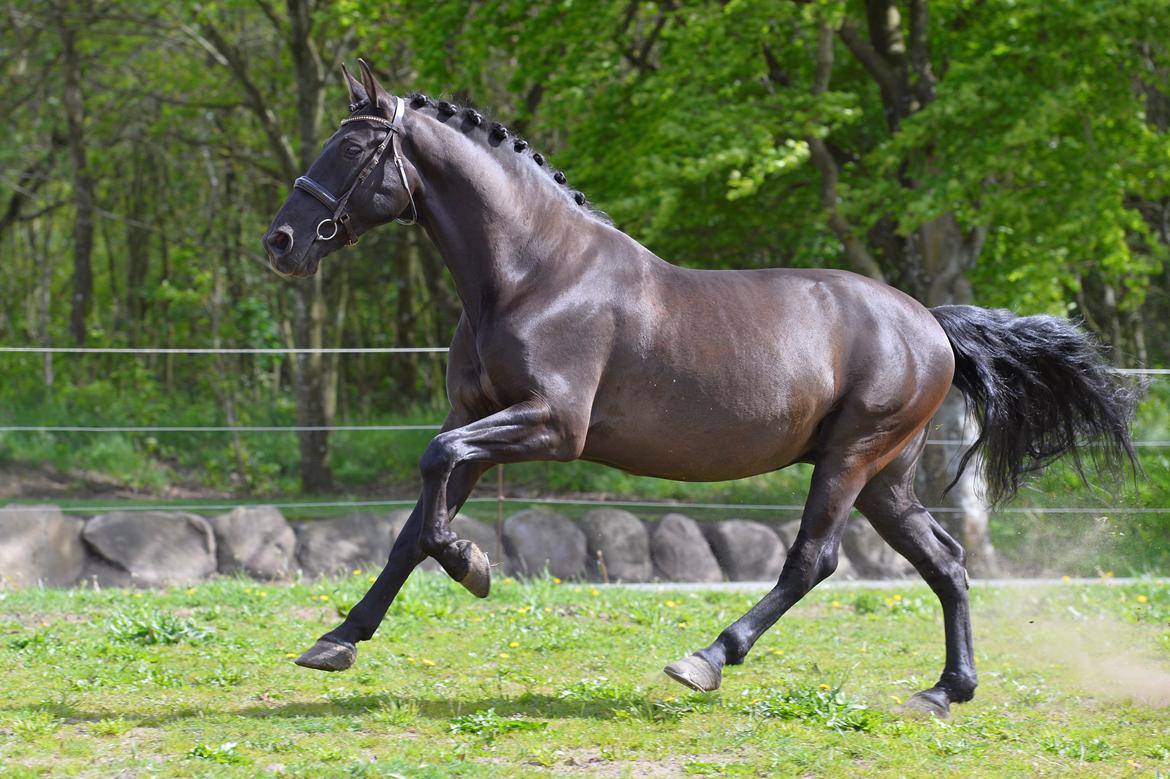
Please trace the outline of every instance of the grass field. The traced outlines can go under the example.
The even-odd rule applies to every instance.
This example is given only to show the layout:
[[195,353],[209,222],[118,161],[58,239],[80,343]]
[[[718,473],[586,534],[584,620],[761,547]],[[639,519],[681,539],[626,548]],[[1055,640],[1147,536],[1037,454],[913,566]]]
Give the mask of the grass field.
[[410,582],[375,640],[361,645],[356,669],[334,676],[297,668],[291,662],[361,594],[370,573],[362,571],[344,581],[279,585],[230,580],[162,591],[13,591],[0,593],[0,776],[520,776],[556,773],[596,776],[1170,776],[1170,585],[1061,585],[1046,590],[976,589],[972,591],[981,686],[975,702],[957,707],[950,722],[903,718],[897,703],[934,681],[942,663],[941,625],[935,600],[921,585],[815,591],[761,640],[745,665],[729,669],[718,693],[690,694],[661,675],[660,667],[703,645],[755,599],[744,593],[634,591],[544,580],[531,583],[498,582],[490,600],[476,601],[440,576],[419,575]]

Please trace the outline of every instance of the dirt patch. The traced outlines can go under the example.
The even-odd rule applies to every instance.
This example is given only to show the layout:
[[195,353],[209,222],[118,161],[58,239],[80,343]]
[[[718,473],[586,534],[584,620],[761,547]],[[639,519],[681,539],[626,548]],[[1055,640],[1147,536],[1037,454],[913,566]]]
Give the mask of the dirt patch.
[[624,760],[606,757],[596,747],[571,750],[561,750],[558,761],[553,767],[553,772],[559,775],[575,775],[597,777],[622,777],[626,776],[649,777],[673,777],[690,775],[687,770],[688,766],[697,763],[714,767],[727,765],[737,762],[736,755],[720,754],[680,755],[667,757],[661,760],[635,759]]
[[1135,702],[1155,708],[1170,708],[1170,668],[1157,650],[1155,626],[1135,624],[1108,616],[1084,615],[1069,607],[1067,616],[1052,613],[1049,607],[1040,605],[1043,589],[1024,592],[1004,591],[994,607],[986,611],[979,627],[990,644],[1014,659],[1037,669],[1061,668],[1071,673],[1079,687],[1099,699]]
[[91,621],[94,615],[64,612],[66,613],[59,613],[27,612],[25,613],[0,613],[0,623],[10,622],[18,624],[26,628],[36,628],[50,626],[55,623],[61,622],[68,623],[78,623]]
[[327,623],[337,620],[337,612],[335,608],[321,607],[296,607],[288,609],[288,613],[299,621]]
[[67,498],[73,500],[98,499],[110,500],[177,499],[208,499],[225,497],[226,493],[191,484],[175,484],[158,493],[143,492],[101,473],[93,472],[64,473],[46,465],[31,466],[11,463],[0,465],[0,501],[17,500],[48,501]]

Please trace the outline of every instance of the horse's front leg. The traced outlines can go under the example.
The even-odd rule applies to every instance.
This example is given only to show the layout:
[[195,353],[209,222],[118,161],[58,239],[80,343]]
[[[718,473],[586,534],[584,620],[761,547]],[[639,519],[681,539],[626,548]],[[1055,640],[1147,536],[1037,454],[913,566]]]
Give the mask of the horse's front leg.
[[490,569],[486,555],[469,541],[459,540],[449,528],[448,502],[442,498],[447,494],[449,482],[457,468],[473,463],[485,466],[533,460],[576,460],[583,448],[588,418],[579,420],[570,414],[557,414],[545,400],[533,399],[509,407],[482,419],[440,434],[428,446],[420,462],[423,484],[419,544],[422,551],[434,557],[453,579],[481,597],[490,590]]
[[[426,557],[419,544],[419,532],[422,526],[422,502],[421,498],[396,538],[386,564],[375,581],[360,601],[349,610],[341,624],[321,637],[313,646],[294,662],[299,665],[319,670],[334,671],[346,670],[355,663],[357,642],[371,639],[383,620],[387,611],[410,574]],[[447,498],[448,512],[453,515],[459,510],[488,466],[477,463],[469,463],[456,469],[448,481]]]

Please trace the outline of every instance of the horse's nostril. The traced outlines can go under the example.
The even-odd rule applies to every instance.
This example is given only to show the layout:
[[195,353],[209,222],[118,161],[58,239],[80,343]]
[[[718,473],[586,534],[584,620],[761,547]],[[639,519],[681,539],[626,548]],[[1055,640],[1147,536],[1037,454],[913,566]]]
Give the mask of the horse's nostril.
[[271,232],[267,237],[267,244],[275,255],[283,255],[289,252],[293,244],[293,238],[290,230],[284,226]]

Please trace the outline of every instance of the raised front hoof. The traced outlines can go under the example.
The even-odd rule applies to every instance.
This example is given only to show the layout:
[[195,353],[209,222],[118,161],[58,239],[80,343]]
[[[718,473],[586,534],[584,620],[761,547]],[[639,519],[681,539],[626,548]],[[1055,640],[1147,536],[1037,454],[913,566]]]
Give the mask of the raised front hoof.
[[902,714],[915,717],[936,717],[940,719],[950,719],[950,702],[946,693],[938,688],[933,688],[915,694],[897,710]]
[[668,666],[663,670],[670,678],[691,689],[702,692],[709,692],[718,689],[721,684],[721,671],[702,658],[697,655],[692,655]]
[[490,562],[488,556],[471,541],[461,539],[455,542],[455,546],[461,559],[467,562],[467,572],[464,577],[458,580],[461,585],[478,598],[486,598],[490,594],[491,584],[491,577]]
[[310,649],[294,661],[296,665],[317,670],[328,671],[343,671],[352,667],[356,659],[356,647],[352,644],[338,642],[322,638],[317,641]]

